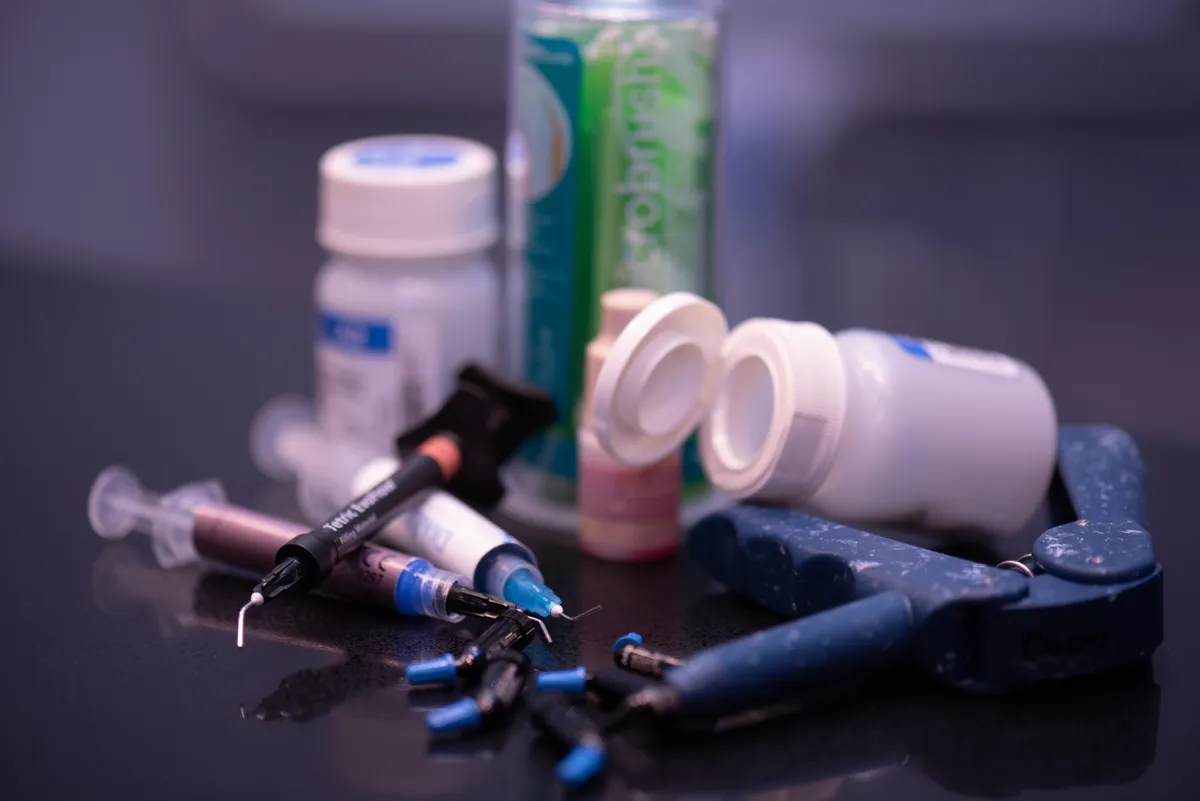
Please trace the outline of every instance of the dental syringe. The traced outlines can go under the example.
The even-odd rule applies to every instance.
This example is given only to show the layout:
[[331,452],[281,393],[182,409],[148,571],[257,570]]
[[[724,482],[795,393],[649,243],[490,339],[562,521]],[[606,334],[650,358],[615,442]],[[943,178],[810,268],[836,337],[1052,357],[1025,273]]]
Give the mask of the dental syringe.
[[[573,617],[564,613],[561,598],[546,585],[532,550],[453,495],[434,489],[389,522],[377,533],[375,541],[416,555],[467,577],[468,584],[543,617],[577,620],[597,610],[593,609]],[[251,428],[250,449],[255,462],[266,475],[281,480],[296,479],[297,499],[302,510],[310,519],[323,519],[341,504],[398,470],[399,460],[352,442],[331,438],[317,427],[311,403],[299,397],[283,396],[266,403]]]
[[[89,521],[97,534],[108,539],[119,539],[136,530],[151,536],[153,553],[161,566],[171,568],[203,560],[257,575],[272,569],[278,547],[307,530],[305,526],[228,504],[222,486],[215,480],[192,482],[162,496],[145,490],[130,470],[114,465],[101,472],[93,484],[88,503]],[[466,615],[495,618],[512,605],[471,589],[460,575],[431,566],[426,560],[368,543],[335,566],[320,590],[340,598],[389,608],[409,616],[422,616],[454,622]]]

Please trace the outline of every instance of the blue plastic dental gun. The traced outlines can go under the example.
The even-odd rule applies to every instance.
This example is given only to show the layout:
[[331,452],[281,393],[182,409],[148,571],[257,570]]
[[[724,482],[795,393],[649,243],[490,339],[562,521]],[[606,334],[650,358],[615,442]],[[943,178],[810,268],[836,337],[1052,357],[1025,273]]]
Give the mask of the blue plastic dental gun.
[[1146,469],[1132,438],[1113,427],[1063,427],[1060,432],[1057,494],[1064,490],[1075,518],[1040,535],[1029,558],[1004,569],[971,562],[788,510],[740,505],[702,519],[688,535],[691,558],[729,589],[795,620],[699,653],[666,672],[665,683],[652,691],[655,709],[685,716],[723,717],[778,704],[837,680],[898,665],[913,666],[944,684],[970,692],[1001,692],[1029,684],[1115,669],[1148,659],[1163,639],[1162,569],[1155,559],[1146,525]]

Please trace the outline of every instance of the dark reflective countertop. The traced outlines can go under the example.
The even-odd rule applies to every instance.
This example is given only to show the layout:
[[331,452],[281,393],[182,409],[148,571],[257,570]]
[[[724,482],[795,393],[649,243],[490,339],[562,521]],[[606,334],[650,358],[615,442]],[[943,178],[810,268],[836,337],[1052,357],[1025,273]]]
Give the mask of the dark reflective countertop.
[[[138,284],[41,274],[12,265],[0,274],[0,318],[5,364],[3,456],[4,559],[0,567],[4,636],[0,701],[5,728],[0,793],[5,798],[380,798],[548,798],[561,796],[551,777],[559,752],[538,740],[527,720],[483,738],[431,745],[420,713],[453,695],[408,690],[402,665],[456,647],[470,627],[413,621],[312,596],[272,604],[251,619],[245,651],[234,645],[233,623],[248,582],[201,569],[159,570],[143,537],[111,543],[92,535],[84,513],[87,490],[98,471],[114,461],[130,465],[154,490],[209,476],[222,478],[233,502],[295,516],[290,489],[257,476],[246,451],[246,429],[259,404],[278,392],[309,389],[307,294],[194,284]],[[1200,583],[1189,574],[1200,554],[1192,521],[1193,480],[1200,470],[1200,445],[1136,431],[1151,475],[1150,526],[1166,576],[1166,641],[1147,668],[1003,697],[973,698],[903,677],[879,681],[848,696],[764,724],[714,735],[622,736],[613,745],[614,766],[604,780],[579,794],[586,798],[936,799],[968,797],[1091,798],[1194,798],[1200,773],[1200,690],[1194,677],[1200,639],[1190,613],[1200,605]],[[776,622],[774,615],[724,593],[681,559],[645,566],[609,565],[581,557],[570,543],[545,533],[524,532],[570,610],[603,602],[605,611],[574,627],[556,623],[554,646],[530,649],[537,666],[606,665],[614,638],[632,628],[661,650],[685,654]]]

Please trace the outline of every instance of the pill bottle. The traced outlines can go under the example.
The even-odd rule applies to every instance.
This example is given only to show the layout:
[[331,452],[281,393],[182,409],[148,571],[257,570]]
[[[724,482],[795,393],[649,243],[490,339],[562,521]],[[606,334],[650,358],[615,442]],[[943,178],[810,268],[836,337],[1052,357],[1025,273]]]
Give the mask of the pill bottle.
[[656,299],[657,294],[649,290],[619,289],[605,292],[601,298],[601,331],[586,347],[584,410],[577,436],[579,499],[579,545],[586,554],[613,561],[646,561],[669,556],[677,550],[679,539],[679,516],[682,486],[681,449],[677,446],[652,463],[630,466],[617,461],[600,446],[593,427],[590,401],[594,393],[595,381],[618,335],[637,314]]
[[497,272],[488,251],[499,239],[496,153],[482,144],[445,136],[387,136],[354,141],[334,147],[322,156],[318,241],[330,254],[316,281],[317,334],[315,351],[317,416],[321,428],[334,438],[353,439],[389,450],[395,435],[439,408],[454,387],[457,370],[468,360],[495,368],[498,358],[500,295]]
[[687,292],[663,296],[637,315],[617,338],[597,379],[591,414],[598,442],[614,458],[627,465],[651,464],[675,450],[698,424],[702,463],[712,484],[733,498],[800,506],[819,516],[851,523],[909,525],[927,530],[1005,536],[1018,532],[1040,507],[1054,471],[1057,436],[1055,407],[1048,389],[1033,367],[1008,356],[913,337],[858,329],[833,334],[816,323],[750,319],[730,332],[724,315],[714,304]]

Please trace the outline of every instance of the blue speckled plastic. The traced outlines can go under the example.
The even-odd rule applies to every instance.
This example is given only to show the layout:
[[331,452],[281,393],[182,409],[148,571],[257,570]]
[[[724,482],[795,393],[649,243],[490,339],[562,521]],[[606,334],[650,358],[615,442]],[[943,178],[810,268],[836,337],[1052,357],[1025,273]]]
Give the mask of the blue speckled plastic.
[[1066,481],[1066,488],[1080,520],[1046,531],[1035,544],[1033,554],[1049,573],[1071,581],[1102,584],[1128,581],[1150,575],[1157,568],[1149,533],[1146,529],[1146,470],[1131,438],[1121,429],[1098,426],[1071,430],[1073,435],[1060,443],[1060,471],[1065,475],[1088,476],[1088,480]]
[[454,655],[446,654],[442,656],[422,662],[410,663],[406,668],[406,680],[413,685],[453,683],[456,679],[457,675],[456,661]]
[[465,698],[429,713],[426,718],[426,724],[429,731],[435,734],[459,731],[470,731],[479,728],[482,724],[482,718],[480,709],[474,698]]
[[571,670],[551,671],[544,671],[537,674],[537,686],[539,690],[546,692],[562,692],[576,694],[585,692],[587,685],[587,672],[585,667],[579,666]]
[[606,753],[598,747],[576,746],[558,765],[556,771],[559,778],[565,785],[573,787],[582,785],[599,773],[604,767],[606,760]]
[[694,561],[731,589],[789,617],[808,616],[699,654],[667,675],[667,681],[682,690],[687,706],[701,711],[746,708],[785,699],[798,689],[853,670],[882,666],[899,657],[942,682],[968,691],[995,692],[1035,682],[1117,668],[1148,658],[1162,640],[1162,570],[1155,561],[1145,526],[1145,467],[1130,436],[1112,427],[1063,427],[1060,432],[1059,473],[1079,520],[1043,533],[1034,549],[1046,572],[1034,578],[926,550],[787,509],[739,505],[703,519],[689,532],[688,547]]
[[904,646],[914,621],[908,599],[894,590],[855,601],[839,609],[837,614],[814,615],[703,651],[667,673],[667,682],[678,691],[688,713],[717,717],[778,702],[837,678],[848,678],[865,670],[877,670],[905,656]]

